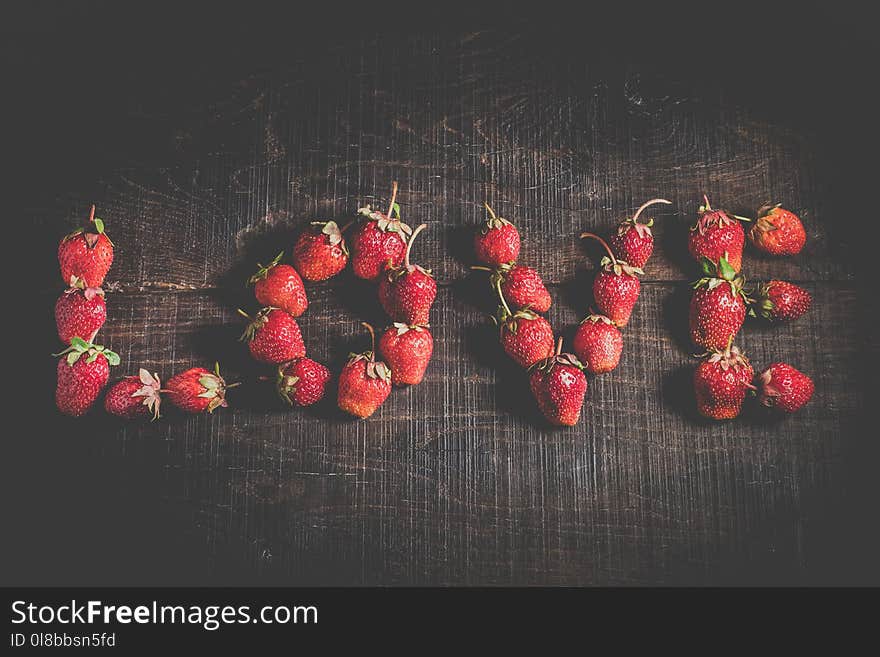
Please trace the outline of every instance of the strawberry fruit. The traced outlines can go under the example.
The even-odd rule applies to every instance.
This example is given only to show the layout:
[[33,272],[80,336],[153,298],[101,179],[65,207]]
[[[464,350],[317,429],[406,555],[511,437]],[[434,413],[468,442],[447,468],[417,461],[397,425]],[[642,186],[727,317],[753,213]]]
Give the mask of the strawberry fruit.
[[749,240],[760,250],[774,256],[793,255],[800,253],[804,246],[806,239],[806,234],[802,223],[798,216],[778,205],[768,206],[761,207],[758,213],[758,217],[754,225],[749,232]]
[[623,337],[619,329],[607,316],[591,314],[581,322],[575,334],[573,344],[574,352],[587,371],[593,374],[600,374],[609,372],[616,368],[622,353],[623,345]]
[[344,269],[349,259],[349,252],[340,229],[334,221],[325,222],[311,222],[310,226],[300,234],[294,245],[292,260],[294,266],[302,278],[309,281],[319,281],[326,280],[336,275]]
[[529,310],[518,310],[514,312],[509,307],[496,279],[496,289],[501,304],[498,309],[497,314],[492,319],[499,327],[501,344],[506,353],[522,367],[527,368],[551,356],[554,350],[554,339],[552,327],[546,319]]
[[68,348],[56,355],[60,356],[57,367],[57,384],[55,396],[57,408],[63,413],[75,417],[85,414],[92,406],[109,380],[110,367],[118,365],[121,360],[116,353],[102,346],[92,344],[79,337],[73,337]]
[[759,399],[764,406],[774,408],[786,413],[793,413],[808,403],[814,392],[815,387],[811,378],[790,365],[782,362],[770,364],[760,375],[760,384]]
[[73,278],[82,279],[85,288],[101,286],[113,262],[114,245],[104,232],[104,223],[102,219],[95,217],[95,206],[92,204],[88,224],[62,238],[58,248],[58,256],[62,280],[67,284]]
[[604,248],[607,254],[600,262],[601,269],[594,280],[593,291],[596,307],[619,327],[625,326],[628,322],[640,292],[640,282],[636,275],[645,273],[641,268],[632,266],[628,263],[617,259],[606,242],[600,237],[592,233],[583,233],[580,238],[589,238],[597,240]]
[[312,405],[323,399],[328,384],[331,378],[330,370],[322,364],[303,356],[291,362],[282,364],[278,367],[276,383],[276,388],[279,395],[287,404],[303,407]]
[[165,392],[169,401],[184,412],[195,414],[206,412],[211,413],[217,408],[229,406],[226,400],[226,391],[240,384],[227,384],[220,374],[219,363],[215,363],[214,371],[199,367],[189,369],[174,376],[167,381]]
[[279,263],[283,256],[283,252],[277,255],[268,266],[259,265],[259,270],[249,279],[249,283],[254,285],[254,294],[257,300],[261,305],[275,307],[285,311],[293,317],[298,317],[304,313],[308,306],[307,295],[302,280],[293,266]]
[[400,220],[399,206],[395,202],[398,186],[394,181],[392,191],[392,196],[387,215],[370,209],[369,205],[358,210],[360,214],[368,218],[355,229],[351,242],[351,254],[352,268],[356,277],[375,282],[388,268],[398,267],[403,261],[407,244],[407,237],[412,233],[412,229]]
[[753,370],[747,358],[734,346],[727,346],[723,351],[715,350],[708,355],[694,371],[694,386],[698,410],[705,417],[716,420],[731,419],[738,416],[747,391],[754,388],[751,383],[753,376]]
[[639,207],[633,217],[622,221],[618,226],[616,232],[610,236],[608,242],[616,258],[636,267],[643,268],[653,253],[654,240],[651,228],[653,224],[653,218],[644,223],[640,223],[638,219],[642,212],[647,208],[658,203],[671,204],[668,200],[658,198],[649,200]]
[[748,311],[752,316],[759,314],[766,319],[772,322],[778,322],[791,321],[802,316],[809,310],[812,300],[810,293],[804,288],[789,282],[777,280],[772,280],[760,287],[757,297],[756,304],[758,309],[757,314],[754,306]]
[[568,353],[561,353],[562,340],[560,337],[555,354],[540,362],[531,369],[529,380],[531,389],[541,411],[550,423],[561,426],[572,426],[578,422],[587,388],[587,381],[583,371],[583,366],[575,355]]
[[743,247],[745,239],[745,233],[739,220],[746,218],[733,215],[723,210],[713,210],[708,199],[704,194],[704,205],[699,208],[699,216],[695,224],[691,227],[688,246],[690,254],[696,261],[701,262],[704,257],[716,264],[723,255],[736,273],[741,269]]
[[338,407],[343,411],[360,418],[366,418],[373,414],[389,396],[392,385],[392,372],[384,362],[375,360],[375,334],[371,325],[364,323],[371,336],[371,350],[358,354],[350,354],[350,359],[340,374],[338,390]]
[[393,321],[409,325],[427,324],[429,320],[429,312],[437,293],[437,285],[429,270],[410,263],[411,248],[415,237],[428,226],[422,223],[414,230],[407,243],[403,264],[388,270],[380,279],[378,294],[380,302],[386,312]]
[[717,265],[708,259],[703,259],[703,268],[706,276],[693,283],[694,292],[691,299],[689,313],[690,336],[694,344],[709,350],[723,350],[732,340],[739,331],[745,319],[749,300],[743,288],[744,280],[737,275],[724,256],[721,256]]
[[104,403],[105,410],[111,414],[124,419],[134,419],[151,415],[153,420],[158,419],[161,401],[160,382],[158,374],[152,374],[144,368],[140,368],[138,376],[127,376],[110,387],[105,396]]
[[433,338],[427,326],[423,325],[409,325],[402,323],[396,322],[387,329],[380,338],[379,345],[379,352],[383,360],[389,365],[392,375],[392,384],[397,385],[417,385],[422,381],[433,351]]
[[[266,307],[259,311],[255,318],[249,323],[240,339],[247,342],[251,356],[257,361],[272,364],[279,364],[305,356],[305,348],[300,329],[295,319],[287,312],[278,308]],[[251,319],[246,313],[239,309],[239,313],[245,318]]]
[[541,313],[547,313],[552,303],[552,299],[541,278],[537,271],[527,267],[509,264],[501,264],[494,270],[486,267],[475,266],[471,269],[490,271],[490,284],[496,289],[500,283],[501,292],[512,309],[526,309]]
[[106,306],[104,298],[104,291],[98,287],[85,287],[83,279],[71,278],[70,287],[62,293],[56,302],[55,309],[56,326],[59,338],[63,343],[68,344],[73,337],[78,337],[90,343],[106,320]]
[[490,267],[496,267],[506,264],[511,264],[517,260],[520,252],[520,236],[515,226],[507,220],[497,216],[495,212],[488,204],[484,203],[486,209],[490,215],[474,236],[474,248],[476,259],[480,262]]

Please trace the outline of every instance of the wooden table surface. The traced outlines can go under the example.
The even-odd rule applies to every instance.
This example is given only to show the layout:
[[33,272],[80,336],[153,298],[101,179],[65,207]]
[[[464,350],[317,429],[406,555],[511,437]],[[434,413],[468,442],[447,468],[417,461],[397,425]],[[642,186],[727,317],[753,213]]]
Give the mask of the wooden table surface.
[[[8,583],[515,584],[677,584],[860,583],[866,575],[864,453],[858,422],[864,406],[863,354],[876,346],[862,327],[856,251],[840,182],[842,149],[822,126],[829,101],[807,113],[744,94],[740,78],[675,72],[648,59],[627,63],[601,53],[592,58],[532,40],[525,29],[442,30],[386,37],[381,31],[274,44],[283,58],[233,45],[212,51],[211,67],[197,46],[175,41],[175,62],[119,35],[76,40],[60,25],[54,47],[15,55],[29,92],[21,138],[42,178],[23,181],[23,217],[39,248],[36,311],[38,428],[15,441],[11,479],[19,498],[11,520],[20,530],[6,576]],[[401,213],[408,224],[430,226],[414,248],[416,261],[433,269],[440,288],[431,318],[436,350],[423,385],[394,391],[386,404],[365,422],[346,419],[331,404],[307,411],[283,408],[236,340],[243,327],[234,309],[256,307],[242,283],[255,267],[289,246],[300,225],[317,217],[346,223],[363,203],[385,204],[392,180],[399,180]],[[656,242],[617,371],[591,379],[581,421],[574,428],[550,429],[536,410],[523,373],[505,359],[486,316],[494,307],[482,275],[471,275],[470,239],[487,201],[522,230],[522,263],[538,269],[554,296],[549,321],[568,340],[587,309],[599,251],[576,238],[582,230],[606,232],[642,202],[660,195],[674,202],[654,212]],[[737,340],[757,369],[785,359],[815,378],[815,398],[796,416],[774,420],[751,403],[738,420],[714,424],[696,415],[690,379],[695,363],[687,337],[688,283],[697,273],[686,252],[686,234],[704,192],[715,204],[746,215],[766,201],[781,202],[802,217],[809,239],[802,255],[777,261],[747,248],[743,271],[750,280],[787,279],[805,285],[815,298],[807,317],[777,328],[749,321]],[[121,354],[117,377],[144,367],[162,376],[219,360],[227,378],[245,383],[229,394],[230,406],[210,416],[186,418],[169,408],[160,422],[119,424],[97,412],[80,421],[62,418],[52,408],[54,332],[50,312],[61,287],[54,258],[56,241],[85,217],[93,201],[116,245],[107,322],[97,340]],[[347,273],[329,282],[307,285],[310,307],[300,321],[309,354],[339,370],[349,351],[367,346],[359,322],[385,323],[372,289]]]

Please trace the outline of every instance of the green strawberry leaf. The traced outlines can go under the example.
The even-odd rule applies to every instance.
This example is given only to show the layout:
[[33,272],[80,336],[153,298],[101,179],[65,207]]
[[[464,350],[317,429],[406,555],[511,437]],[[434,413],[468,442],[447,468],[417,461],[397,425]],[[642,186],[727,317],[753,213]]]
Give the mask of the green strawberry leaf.
[[396,215],[397,218],[400,219],[400,208],[399,204],[395,202],[395,203],[392,204],[392,217]]
[[104,354],[110,366],[118,366],[121,361],[120,357],[117,353],[110,350],[104,350]]
[[74,348],[79,351],[83,351],[87,350],[90,346],[86,341],[79,337],[71,337],[70,346]]
[[736,272],[729,263],[725,256],[721,256],[719,260],[719,264],[718,268],[721,276],[724,280],[731,281],[736,277]]
[[105,226],[102,219],[96,217],[93,222],[99,234],[104,234],[105,230]]
[[83,353],[81,352],[73,351],[68,354],[66,359],[69,366],[73,366]]
[[700,261],[702,271],[706,276],[711,277],[715,277],[717,273],[717,268],[715,264],[712,260],[707,257],[703,256]]

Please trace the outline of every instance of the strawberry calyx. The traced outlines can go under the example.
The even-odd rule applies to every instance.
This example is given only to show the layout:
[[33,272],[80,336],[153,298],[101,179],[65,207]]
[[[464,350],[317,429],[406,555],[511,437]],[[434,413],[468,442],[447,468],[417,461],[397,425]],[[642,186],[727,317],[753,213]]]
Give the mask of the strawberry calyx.
[[759,315],[765,319],[772,320],[774,315],[775,305],[770,296],[771,283],[764,283],[759,288],[757,298],[753,300],[753,304],[748,310],[750,316],[755,317]]
[[390,283],[408,273],[413,273],[417,271],[429,277],[433,277],[431,270],[415,265],[410,262],[410,255],[413,242],[416,236],[422,231],[427,228],[427,224],[422,223],[412,233],[407,241],[407,245],[404,258],[404,262],[398,266],[389,268],[385,273]]
[[87,355],[86,363],[91,363],[95,361],[99,355],[104,355],[109,365],[116,366],[120,364],[120,359],[119,355],[111,350],[100,345],[96,345],[79,337],[72,337],[70,340],[70,346],[58,353],[53,354],[53,356],[60,356],[67,355],[66,362],[72,367],[82,356]]
[[276,389],[279,396],[287,403],[292,406],[294,402],[291,395],[295,392],[295,385],[299,382],[300,378],[294,375],[289,375],[285,374],[285,369],[290,363],[283,363],[277,368],[276,385]]
[[725,350],[711,350],[708,354],[707,362],[712,363],[717,363],[723,371],[727,371],[732,368],[735,372],[741,367],[748,367],[750,364],[745,355],[736,346],[732,345],[732,335]]
[[767,368],[760,376],[761,382],[762,398],[761,400],[764,406],[771,407],[775,406],[777,402],[777,398],[781,396],[782,391],[774,385],[772,378],[772,368]]
[[751,221],[751,219],[730,213],[721,209],[713,209],[710,204],[708,197],[704,194],[704,204],[699,207],[698,212],[699,216],[696,222],[690,229],[691,232],[698,232],[703,236],[711,227],[722,227],[734,224],[737,219],[743,221]]
[[283,250],[267,265],[258,264],[259,270],[249,278],[248,283],[253,284],[268,277],[270,270],[279,264],[284,254]]
[[369,378],[378,379],[391,383],[391,370],[384,362],[375,360],[375,332],[373,328],[370,324],[363,322],[362,326],[366,328],[370,334],[371,338],[371,346],[370,350],[359,353],[349,353],[349,364],[362,360],[366,361],[366,374]]
[[103,220],[95,216],[96,207],[93,203],[90,210],[89,220],[86,225],[75,230],[64,237],[62,241],[67,241],[83,234],[83,236],[89,249],[94,248],[98,241],[100,235],[104,235],[112,247],[113,241],[105,234],[105,225]]
[[237,309],[238,313],[245,318],[251,320],[238,340],[250,342],[255,338],[256,332],[264,326],[268,321],[268,315],[274,310],[278,309],[274,307],[268,306],[261,309],[253,319],[247,313],[241,309]]
[[399,322],[394,322],[392,326],[396,331],[398,336],[402,335],[412,330],[413,331],[420,332],[428,329],[430,325],[426,323],[424,324],[416,324],[410,325],[405,323]]
[[659,203],[668,204],[672,202],[665,199],[657,198],[648,201],[641,205],[633,216],[620,222],[617,229],[618,235],[624,235],[629,229],[635,229],[640,238],[644,238],[648,236],[653,236],[651,228],[654,222],[654,218],[649,218],[647,222],[642,223],[637,220],[641,214],[646,208]]
[[622,260],[618,260],[614,255],[612,250],[604,239],[593,233],[585,232],[580,235],[580,238],[587,238],[596,240],[602,245],[607,254],[600,260],[600,266],[607,272],[618,276],[622,275],[626,275],[634,277],[637,274],[645,274],[641,268],[633,266]]
[[720,257],[717,265],[710,259],[704,256],[701,260],[701,266],[705,275],[692,284],[692,289],[698,289],[704,287],[711,290],[725,283],[729,284],[733,297],[740,295],[747,304],[753,302],[744,289],[745,279],[735,271],[729,263],[726,254]]
[[104,290],[100,287],[87,287],[84,279],[76,276],[71,276],[68,289],[64,292],[67,294],[75,293],[82,291],[86,299],[91,301],[98,296],[105,296]]
[[777,204],[766,204],[759,209],[752,232],[759,237],[766,233],[774,231],[779,229],[773,219],[774,212],[781,207],[781,203]]
[[400,206],[395,201],[398,189],[398,184],[396,181],[392,183],[392,196],[387,213],[383,214],[380,212],[372,210],[369,204],[358,209],[358,214],[368,217],[371,221],[375,221],[379,229],[384,232],[397,232],[403,234],[405,239],[413,233],[412,228],[401,221],[400,212]]
[[604,315],[596,314],[590,314],[579,323],[584,324],[590,322],[595,324],[600,322],[606,324],[610,325],[615,326],[615,324],[611,319]]
[[495,211],[486,203],[484,201],[484,205],[490,216],[485,221],[481,229],[481,233],[484,235],[493,229],[499,229],[508,225],[514,225],[509,221],[496,215]]
[[557,343],[556,351],[550,356],[532,365],[529,369],[529,371],[537,369],[547,373],[551,372],[556,365],[571,366],[583,370],[585,366],[581,362],[574,354],[561,352],[563,340],[561,336]]
[[200,398],[211,399],[206,410],[210,413],[218,407],[227,407],[228,404],[225,398],[226,391],[230,388],[240,385],[240,383],[227,384],[220,374],[219,363],[215,362],[214,372],[202,375],[198,380],[199,384],[206,390],[196,396]]
[[330,220],[325,222],[318,221],[310,222],[311,225],[321,227],[320,232],[328,237],[329,244],[332,246],[340,245],[341,250],[347,255],[350,253],[343,239],[342,233],[344,229],[340,229],[335,221]]
[[140,368],[138,377],[143,386],[136,391],[130,396],[133,398],[143,397],[142,403],[153,413],[152,421],[160,418],[160,413],[161,395],[160,397],[161,386],[158,374],[152,374],[144,368]]

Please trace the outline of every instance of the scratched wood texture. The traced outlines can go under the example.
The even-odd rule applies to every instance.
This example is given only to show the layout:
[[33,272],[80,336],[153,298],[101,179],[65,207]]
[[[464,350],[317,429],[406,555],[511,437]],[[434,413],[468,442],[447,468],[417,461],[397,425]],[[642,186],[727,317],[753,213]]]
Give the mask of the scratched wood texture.
[[[64,100],[70,114],[41,138],[50,149],[38,157],[49,186],[28,196],[22,215],[42,250],[35,303],[45,321],[34,330],[42,352],[55,349],[50,311],[58,290],[54,245],[96,203],[117,246],[102,342],[121,354],[120,376],[145,365],[165,378],[186,367],[220,361],[228,378],[245,382],[230,394],[231,407],[206,417],[184,418],[172,411],[158,423],[120,425],[98,414],[73,422],[52,411],[53,359],[36,368],[43,430],[16,445],[14,481],[29,501],[13,510],[12,522],[25,527],[9,583],[520,584],[737,584],[858,582],[861,546],[840,547],[853,538],[856,439],[865,390],[855,372],[867,341],[854,310],[860,293],[845,223],[828,187],[837,178],[820,132],[734,98],[722,79],[681,79],[671,70],[536,48],[525,30],[486,29],[385,37],[372,31],[298,50],[286,43],[285,56],[257,63],[216,51],[221,65],[169,75],[170,67],[123,50],[125,65],[97,61],[98,46],[83,44],[73,64],[59,63],[42,94]],[[299,226],[315,217],[347,222],[361,203],[385,203],[392,180],[398,180],[404,220],[430,225],[415,249],[417,260],[435,271],[441,289],[432,316],[436,352],[423,385],[394,392],[380,412],[364,422],[342,418],[331,403],[304,412],[281,407],[236,339],[241,330],[235,307],[254,308],[241,284],[256,264],[289,247]],[[581,422],[574,428],[550,429],[533,406],[523,373],[506,361],[484,316],[494,308],[481,277],[469,274],[471,235],[486,199],[524,233],[521,261],[544,274],[553,295],[551,324],[568,339],[590,304],[590,280],[600,253],[576,238],[582,230],[606,231],[646,199],[664,195],[674,204],[655,213],[657,242],[617,371],[591,380]],[[686,333],[688,282],[696,273],[685,249],[686,231],[704,192],[717,204],[746,215],[766,201],[781,202],[804,218],[808,246],[798,258],[774,261],[748,250],[743,271],[755,281],[776,277],[802,282],[815,296],[809,316],[782,328],[749,322],[738,341],[757,368],[785,359],[815,377],[815,400],[796,417],[772,419],[751,403],[736,422],[711,424],[696,415],[690,381],[694,361]],[[309,352],[339,369],[348,351],[366,346],[359,321],[384,322],[370,288],[347,275],[309,287],[310,307],[301,324]],[[91,78],[113,82],[113,91],[91,110],[73,108],[76,84]],[[14,54],[35,69],[44,54]],[[61,115],[44,108],[34,121]]]

